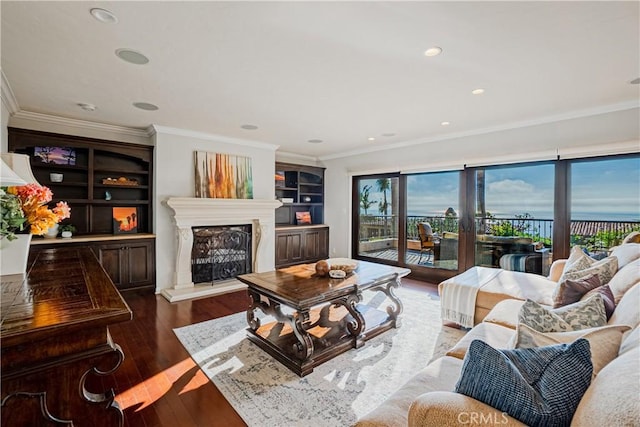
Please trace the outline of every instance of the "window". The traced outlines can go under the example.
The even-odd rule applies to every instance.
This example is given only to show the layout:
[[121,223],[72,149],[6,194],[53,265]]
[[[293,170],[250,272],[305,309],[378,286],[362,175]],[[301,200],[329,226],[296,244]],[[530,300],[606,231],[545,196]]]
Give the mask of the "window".
[[640,156],[628,156],[626,157],[576,161],[571,162],[571,199],[570,206],[571,212],[570,239],[571,245],[580,245],[596,258],[605,257],[609,248],[621,243],[622,239],[632,231],[640,230]]

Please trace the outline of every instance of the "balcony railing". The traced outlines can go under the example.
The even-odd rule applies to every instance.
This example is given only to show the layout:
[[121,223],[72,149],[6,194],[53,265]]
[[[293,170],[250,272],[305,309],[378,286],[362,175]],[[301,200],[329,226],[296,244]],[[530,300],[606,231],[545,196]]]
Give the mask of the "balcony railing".
[[[611,221],[573,220],[571,224],[571,244],[586,247],[591,253],[605,250],[620,243],[625,236],[633,231],[640,231],[640,221]],[[538,219],[523,217],[508,218],[476,217],[476,233],[500,236],[515,236],[530,237],[532,241],[541,242],[547,247],[551,247],[553,232],[553,220],[547,219]],[[360,241],[367,241],[383,239],[397,239],[398,219],[396,215],[361,215],[360,220]],[[457,217],[432,216],[407,216],[407,240],[419,240],[417,222],[429,222],[434,232],[442,236],[445,232],[458,233],[459,221]]]

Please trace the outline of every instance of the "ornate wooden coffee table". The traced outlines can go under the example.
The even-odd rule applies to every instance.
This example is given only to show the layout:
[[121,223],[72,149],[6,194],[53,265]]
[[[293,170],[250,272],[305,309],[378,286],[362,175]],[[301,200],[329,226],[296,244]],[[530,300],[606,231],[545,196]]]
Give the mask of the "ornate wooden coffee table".
[[[315,264],[304,264],[269,272],[240,275],[237,279],[248,285],[248,291],[251,301],[247,312],[248,338],[298,375],[304,376],[312,372],[314,367],[352,348],[359,348],[369,339],[389,329],[399,327],[399,316],[402,311],[402,303],[393,290],[400,285],[400,278],[408,274],[408,269],[360,261],[358,268],[344,279],[333,279],[315,275]],[[385,312],[361,303],[363,290],[381,291],[391,301]],[[276,320],[263,326],[254,311],[259,308],[263,312]]]

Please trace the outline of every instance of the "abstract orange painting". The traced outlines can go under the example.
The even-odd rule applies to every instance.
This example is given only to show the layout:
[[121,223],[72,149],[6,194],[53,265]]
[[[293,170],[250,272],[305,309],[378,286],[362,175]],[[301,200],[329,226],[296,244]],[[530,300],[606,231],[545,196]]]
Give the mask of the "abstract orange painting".
[[251,157],[246,157],[226,154],[195,151],[195,191],[196,197],[209,198],[252,199],[253,195]]

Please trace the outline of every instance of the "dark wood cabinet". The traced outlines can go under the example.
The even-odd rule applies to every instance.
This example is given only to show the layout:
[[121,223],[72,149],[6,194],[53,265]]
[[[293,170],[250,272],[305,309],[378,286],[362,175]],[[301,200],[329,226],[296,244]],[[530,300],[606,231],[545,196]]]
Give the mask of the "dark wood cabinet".
[[117,242],[105,244],[93,244],[92,248],[104,268],[117,287],[121,290],[144,287],[152,285],[155,281],[154,254],[154,240],[145,239],[139,240],[124,240]]
[[134,289],[151,288],[155,287],[155,237],[151,235],[142,235],[138,237],[129,236],[126,238],[118,239],[113,236],[88,236],[74,237],[70,239],[50,239],[33,238],[30,251],[31,256],[40,251],[47,249],[70,247],[76,248],[83,246],[89,247],[94,253],[107,273],[118,289],[122,291]]
[[320,226],[315,226],[294,226],[277,228],[275,233],[276,247],[276,258],[275,262],[276,268],[280,268],[301,263],[309,263],[328,258],[329,250],[329,227],[324,225]]

